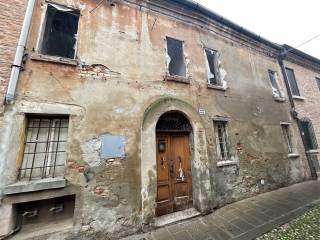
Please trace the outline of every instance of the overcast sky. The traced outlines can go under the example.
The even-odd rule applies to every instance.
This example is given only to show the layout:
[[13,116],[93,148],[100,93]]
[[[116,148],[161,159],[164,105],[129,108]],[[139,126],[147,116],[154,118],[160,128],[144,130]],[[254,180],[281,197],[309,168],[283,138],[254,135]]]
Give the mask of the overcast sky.
[[[280,44],[287,44],[296,47],[317,35],[320,35],[320,0],[194,0],[197,2],[241,26],[273,42]],[[300,50],[320,59],[320,36],[318,38],[298,48]]]

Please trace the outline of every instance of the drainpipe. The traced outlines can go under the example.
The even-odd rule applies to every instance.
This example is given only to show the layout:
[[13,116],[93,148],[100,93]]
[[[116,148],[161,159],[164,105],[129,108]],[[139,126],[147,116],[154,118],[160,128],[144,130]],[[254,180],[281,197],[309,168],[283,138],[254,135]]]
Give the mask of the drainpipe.
[[305,151],[305,154],[307,159],[311,174],[312,179],[316,180],[317,179],[317,175],[315,167],[313,163],[313,161],[310,154],[307,150],[307,144],[305,139],[303,133],[302,125],[297,112],[295,109],[295,105],[291,91],[288,78],[287,76],[285,67],[283,61],[285,59],[287,50],[283,48],[282,47],[280,55],[278,57],[278,62],[281,68],[288,94],[291,107],[291,114],[293,118],[297,121],[298,128],[301,136]]
[[24,18],[20,36],[19,39],[15,56],[14,61],[12,65],[11,73],[8,86],[7,92],[5,98],[5,103],[8,104],[12,103],[14,99],[17,83],[21,68],[22,61],[26,44],[28,34],[31,22],[31,20],[35,3],[36,0],[29,0],[27,6],[25,16]]

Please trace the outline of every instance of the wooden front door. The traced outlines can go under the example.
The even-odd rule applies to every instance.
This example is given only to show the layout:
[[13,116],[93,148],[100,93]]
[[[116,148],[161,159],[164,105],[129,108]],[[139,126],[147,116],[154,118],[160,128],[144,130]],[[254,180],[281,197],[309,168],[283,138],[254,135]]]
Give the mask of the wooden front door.
[[159,216],[183,210],[192,207],[193,203],[192,186],[191,164],[190,159],[189,138],[188,134],[166,133],[167,134],[157,133],[157,160],[157,198],[156,215]]

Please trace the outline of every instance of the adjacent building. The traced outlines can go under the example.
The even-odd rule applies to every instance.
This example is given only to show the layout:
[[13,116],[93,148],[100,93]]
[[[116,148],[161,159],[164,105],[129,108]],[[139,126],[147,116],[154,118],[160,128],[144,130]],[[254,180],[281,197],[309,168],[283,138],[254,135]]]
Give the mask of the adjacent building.
[[306,152],[313,177],[316,178],[319,174],[319,162],[318,158],[319,154],[317,139],[320,139],[320,109],[318,105],[320,101],[320,84],[319,75],[320,73],[319,60],[285,44],[284,44],[281,56],[283,67],[283,73],[287,82],[287,86],[290,97],[292,110],[296,119],[297,119]]
[[0,41],[0,129],[2,126],[2,121],[4,109],[4,100],[7,89],[8,81],[10,77],[11,66],[13,65],[16,49],[22,24],[26,6],[26,1],[13,0],[9,2],[3,1],[0,2],[0,20],[1,24]]
[[[294,109],[311,119],[316,127],[317,118],[303,110],[306,106],[293,107],[291,94],[286,89],[290,73],[283,75],[283,69],[279,61],[295,71],[297,81],[304,81],[305,77],[319,77],[319,61],[306,55],[297,54],[314,66],[313,70],[293,60],[280,58],[284,47],[268,41],[191,1],[174,0],[170,1],[121,0],[117,1],[71,0],[36,0],[25,50],[24,69],[7,93],[3,127],[1,131],[0,174],[2,201],[0,208],[1,235],[15,234],[25,238],[41,235],[45,238],[85,237],[91,239],[115,238],[150,229],[163,223],[163,216],[171,214],[171,220],[180,220],[175,213],[182,212],[179,216],[186,217],[207,213],[235,201],[312,178],[311,166],[305,151]],[[316,104],[317,99],[306,96],[305,104]]]

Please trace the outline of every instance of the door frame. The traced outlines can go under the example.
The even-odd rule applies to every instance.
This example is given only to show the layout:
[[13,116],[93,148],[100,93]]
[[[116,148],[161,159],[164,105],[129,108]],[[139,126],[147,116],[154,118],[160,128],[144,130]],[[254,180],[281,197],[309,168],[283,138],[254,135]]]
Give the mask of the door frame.
[[195,109],[190,104],[178,99],[170,97],[163,97],[154,101],[146,110],[143,117],[141,131],[141,149],[140,154],[141,163],[140,167],[141,179],[141,215],[143,224],[153,224],[155,217],[155,209],[157,189],[156,155],[156,125],[160,117],[166,112],[175,111],[182,113],[189,121],[192,128],[192,132],[189,137],[189,141],[191,145],[190,149],[193,193],[193,207],[202,213],[209,212],[213,205],[211,200],[215,199],[215,192],[210,180],[210,163],[208,157],[206,135],[203,120]]
[[[172,206],[173,210],[172,213],[164,214],[160,216],[162,216],[171,214],[189,209],[193,207],[193,193],[192,166],[192,162],[191,145],[190,138],[191,132],[187,131],[157,131],[156,134],[156,148],[157,146],[156,152],[158,155],[158,139],[164,138],[171,139],[167,142],[170,144],[167,144],[166,148],[170,150],[169,155],[172,155],[172,147],[171,149],[172,144],[172,140],[176,137],[186,137],[187,139],[188,155],[191,174],[191,184],[192,194],[188,195],[188,196],[192,195],[192,206],[182,210],[174,211],[174,205]],[[171,190],[170,195],[173,199],[174,197],[174,192],[173,185],[171,185]],[[158,188],[159,184],[157,180],[157,182],[157,191],[158,191]],[[156,158],[156,165],[158,163],[157,156]],[[172,184],[172,179],[168,181]],[[156,198],[156,200],[156,206],[158,203]],[[157,178],[158,176],[158,171],[157,172]],[[173,156],[170,156],[170,160],[171,158]],[[170,174],[168,176],[170,179]],[[155,216],[159,217],[157,214]],[[169,158],[167,158],[168,162]],[[157,170],[158,168],[158,164],[157,166]],[[158,196],[158,192],[157,192],[157,196]],[[157,205],[156,208],[157,210]]]

